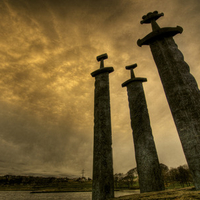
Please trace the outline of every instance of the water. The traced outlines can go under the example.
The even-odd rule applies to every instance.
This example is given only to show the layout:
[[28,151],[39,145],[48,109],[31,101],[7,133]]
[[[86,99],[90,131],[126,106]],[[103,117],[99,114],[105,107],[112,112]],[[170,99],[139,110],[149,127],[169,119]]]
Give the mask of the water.
[[[92,200],[92,193],[90,192],[75,192],[57,193],[37,193],[31,194],[30,192],[26,191],[0,191],[0,200]],[[137,191],[116,191],[115,193],[115,197],[134,194],[139,193],[139,190],[135,190]]]

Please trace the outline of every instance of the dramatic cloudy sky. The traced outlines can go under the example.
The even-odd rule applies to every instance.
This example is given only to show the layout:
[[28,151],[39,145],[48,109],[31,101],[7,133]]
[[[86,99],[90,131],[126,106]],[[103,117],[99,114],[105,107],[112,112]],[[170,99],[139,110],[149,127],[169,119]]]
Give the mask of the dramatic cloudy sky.
[[158,23],[161,27],[168,26],[174,27],[178,25],[183,27],[183,33],[175,36],[175,40],[184,55],[186,61],[190,66],[191,72],[199,83],[200,79],[200,38],[200,0],[175,0],[171,1],[147,0],[16,0],[0,0],[0,175],[11,174],[29,175],[76,176],[81,176],[81,170],[85,169],[85,176],[92,177],[93,137],[94,79],[89,74],[100,67],[95,57],[106,52],[109,58],[105,62],[105,66],[113,66],[115,70],[110,76],[111,109],[114,169],[114,173],[125,173],[136,165],[135,159],[126,88],[122,88],[121,84],[131,77],[124,67],[137,62],[138,67],[135,71],[136,76],[145,77],[149,80],[144,86],[151,122],[154,137],[160,162],[173,168],[186,163],[176,129],[166,100],[157,70],[148,46],[138,47],[136,42],[151,31],[151,25],[140,25],[142,16],[154,10],[164,12],[165,16],[159,19]]

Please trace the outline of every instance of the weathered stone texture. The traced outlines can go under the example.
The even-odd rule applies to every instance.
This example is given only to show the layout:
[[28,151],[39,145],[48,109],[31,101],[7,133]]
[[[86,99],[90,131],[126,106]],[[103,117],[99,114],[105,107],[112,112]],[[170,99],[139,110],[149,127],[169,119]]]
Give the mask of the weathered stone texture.
[[150,47],[156,64],[158,69],[159,73],[164,89],[167,98],[179,135],[186,158],[190,169],[192,173],[196,189],[200,191],[200,93],[195,79],[190,73],[188,64],[184,60],[182,53],[178,49],[172,37],[166,37],[150,43]]
[[[98,73],[95,77],[95,92],[94,115],[94,143],[93,166],[93,179],[92,200],[105,200],[108,198],[114,198],[114,186],[113,169],[112,146],[111,122],[110,107],[109,83],[109,72],[105,72],[103,73]],[[107,68],[102,68],[105,69]]]
[[139,178],[140,190],[141,193],[146,192],[157,191],[164,190],[164,184],[163,180],[161,176],[161,171],[159,163],[155,145],[154,140],[152,133],[148,111],[142,83],[141,81],[130,82],[128,85],[127,83],[127,88],[129,104],[131,121],[131,125],[133,132],[133,137],[135,149],[135,154]]
[[164,15],[163,13],[159,14],[156,10],[152,13],[149,13],[143,17],[142,23],[151,23],[153,31],[141,40],[138,40],[138,46],[146,45],[150,45],[151,51],[153,55],[164,89],[176,126],[182,145],[184,153],[190,169],[192,173],[195,186],[197,190],[200,190],[200,95],[198,87],[196,81],[192,75],[190,74],[190,70],[188,64],[184,60],[183,54],[179,51],[177,46],[172,37],[178,33],[182,33],[183,29],[181,27],[171,28],[160,28],[156,22],[158,18]]

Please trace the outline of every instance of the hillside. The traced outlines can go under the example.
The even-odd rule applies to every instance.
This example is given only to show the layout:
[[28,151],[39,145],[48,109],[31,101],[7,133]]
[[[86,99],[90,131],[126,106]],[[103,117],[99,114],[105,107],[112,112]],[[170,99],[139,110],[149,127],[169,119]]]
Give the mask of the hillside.
[[129,195],[121,197],[118,197],[110,199],[111,200],[169,200],[173,199],[178,200],[187,200],[200,199],[200,191],[195,191],[194,187],[186,187],[188,188],[184,188],[178,189],[168,190],[157,192],[153,192],[138,194]]

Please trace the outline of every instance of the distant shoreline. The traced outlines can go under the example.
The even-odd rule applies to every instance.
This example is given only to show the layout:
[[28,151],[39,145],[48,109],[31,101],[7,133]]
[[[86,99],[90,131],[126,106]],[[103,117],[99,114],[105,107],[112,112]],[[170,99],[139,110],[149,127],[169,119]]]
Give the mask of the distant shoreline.
[[[60,193],[75,192],[92,192],[92,189],[79,189],[75,190],[71,189],[67,190],[63,188],[64,189],[57,189],[59,188],[55,189],[51,188],[50,190],[49,188],[43,189],[34,190],[31,188],[20,188],[16,189],[9,187],[4,188],[0,187],[0,192],[3,191],[26,191],[32,193],[32,194],[37,193]],[[116,189],[113,191],[134,191],[139,189]]]
[[[37,191],[32,191],[29,193],[55,193],[70,192],[92,192],[92,190],[70,190],[72,191],[68,190],[62,190],[64,191],[60,190],[54,190],[56,191],[52,190],[47,191],[49,190],[39,190]],[[133,191],[138,189],[132,189],[134,190],[126,189],[128,190],[124,189],[120,190],[121,189],[117,189],[113,191]]]
[[81,190],[77,191],[78,190],[70,191],[66,190],[68,191],[61,191],[57,190],[59,191],[30,191],[30,193],[61,193],[74,192],[92,192],[92,190],[86,191],[79,191]]

